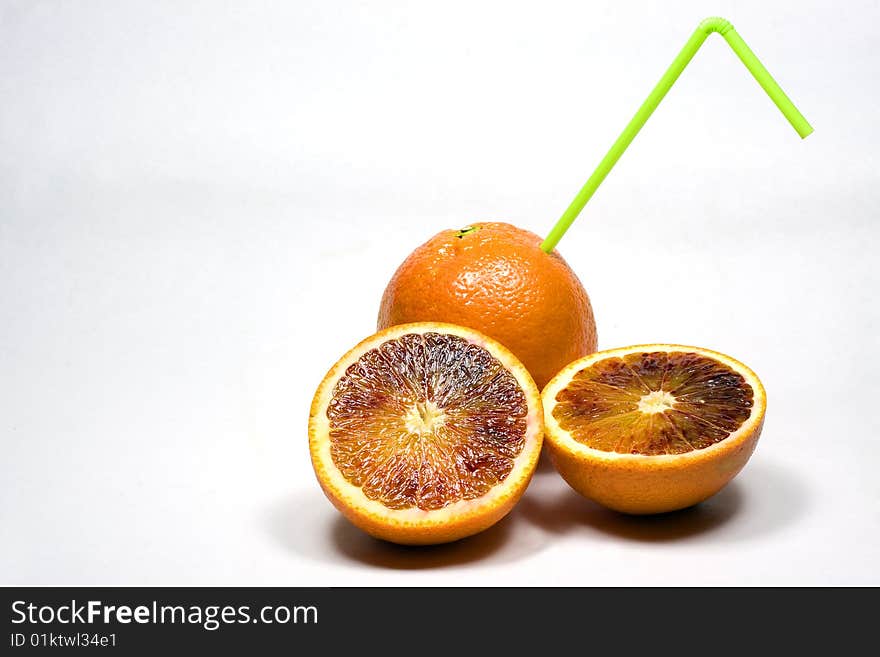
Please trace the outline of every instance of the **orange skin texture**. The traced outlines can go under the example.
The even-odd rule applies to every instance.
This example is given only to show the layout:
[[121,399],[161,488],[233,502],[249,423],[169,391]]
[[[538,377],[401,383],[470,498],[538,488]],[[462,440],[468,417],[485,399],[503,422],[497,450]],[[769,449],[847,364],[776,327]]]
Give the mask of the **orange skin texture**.
[[742,442],[727,448],[713,459],[693,460],[684,464],[662,464],[648,460],[644,463],[611,463],[582,459],[558,447],[550,440],[546,444],[553,464],[568,484],[582,495],[616,511],[634,515],[665,513],[690,507],[704,501],[718,492],[740,472],[755,450],[763,425],[763,420],[755,431]]
[[462,235],[456,230],[444,230],[413,251],[396,271],[383,294],[378,319],[379,330],[403,323],[433,321],[450,323],[472,328],[493,338],[511,350],[526,367],[540,389],[569,362],[596,351],[597,337],[594,315],[587,292],[573,271],[555,250],[549,255],[540,250],[542,239],[535,234],[506,223],[489,222],[472,224],[473,231]]

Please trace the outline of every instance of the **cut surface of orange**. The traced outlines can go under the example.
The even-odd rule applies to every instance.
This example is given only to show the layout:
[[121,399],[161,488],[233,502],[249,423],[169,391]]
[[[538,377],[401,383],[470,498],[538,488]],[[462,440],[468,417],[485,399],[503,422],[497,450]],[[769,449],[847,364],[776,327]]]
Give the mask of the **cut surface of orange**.
[[400,544],[428,544],[452,541],[479,532],[501,519],[523,494],[537,463],[543,436],[543,414],[539,391],[523,365],[504,346],[473,330],[443,323],[417,323],[395,326],[367,338],[342,357],[326,375],[313,398],[309,424],[310,452],[317,479],[328,498],[351,522],[373,536]]
[[697,347],[658,344],[629,347],[600,352],[571,363],[552,379],[542,393],[546,422],[547,444],[552,460],[566,481],[581,494],[611,509],[636,514],[667,512],[691,506],[715,494],[742,469],[755,447],[761,431],[766,407],[766,395],[760,380],[749,368],[729,356]]

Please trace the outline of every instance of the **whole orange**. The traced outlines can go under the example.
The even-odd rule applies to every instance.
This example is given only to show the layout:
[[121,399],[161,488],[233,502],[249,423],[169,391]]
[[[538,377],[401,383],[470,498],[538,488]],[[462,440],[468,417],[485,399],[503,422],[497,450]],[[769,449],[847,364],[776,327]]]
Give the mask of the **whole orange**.
[[540,389],[570,361],[597,351],[597,337],[594,316],[587,292],[573,271],[556,251],[548,254],[540,249],[541,237],[504,222],[475,223],[465,229],[442,231],[412,252],[396,271],[384,292],[378,318],[378,329],[409,322],[445,322],[472,328],[497,340],[509,349],[523,362]]

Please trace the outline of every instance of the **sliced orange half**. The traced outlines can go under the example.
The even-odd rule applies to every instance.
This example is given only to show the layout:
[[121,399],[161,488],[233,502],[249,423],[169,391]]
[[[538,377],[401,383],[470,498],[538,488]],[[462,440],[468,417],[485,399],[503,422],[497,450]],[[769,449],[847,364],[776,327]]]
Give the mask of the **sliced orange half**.
[[742,469],[756,446],[763,424],[767,399],[760,380],[748,367],[727,355],[700,348],[654,343],[599,352],[573,362],[556,375],[543,390],[547,445],[553,462],[566,481],[581,494],[609,508],[633,514],[665,513],[697,504],[719,491]]
[[453,541],[486,529],[507,514],[524,492],[537,464],[543,439],[543,414],[539,391],[524,366],[501,344],[473,330],[443,323],[416,323],[394,326],[369,337],[344,355],[325,376],[313,399],[309,424],[310,452],[317,479],[329,500],[354,524],[375,537],[402,544],[429,544]]

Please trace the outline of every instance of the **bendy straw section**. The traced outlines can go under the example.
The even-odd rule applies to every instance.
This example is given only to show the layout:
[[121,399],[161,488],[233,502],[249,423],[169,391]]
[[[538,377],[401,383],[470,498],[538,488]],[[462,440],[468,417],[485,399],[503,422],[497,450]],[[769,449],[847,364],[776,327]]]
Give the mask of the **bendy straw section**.
[[701,22],[638,110],[543,242],[540,249],[548,253],[553,250],[616,163],[641,129],[709,35],[716,31],[721,35],[793,127],[803,139],[813,132],[813,128],[729,22],[723,18],[711,17]]

